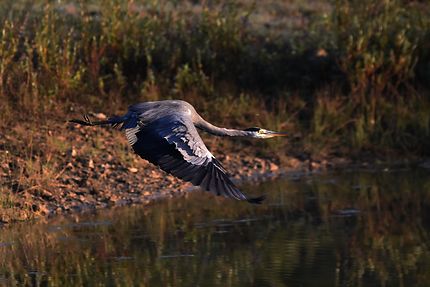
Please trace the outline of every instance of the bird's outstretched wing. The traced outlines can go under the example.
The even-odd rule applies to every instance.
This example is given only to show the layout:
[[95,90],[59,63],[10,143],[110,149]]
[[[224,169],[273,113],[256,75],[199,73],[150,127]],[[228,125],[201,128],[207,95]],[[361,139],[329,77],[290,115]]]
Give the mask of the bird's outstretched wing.
[[174,115],[164,117],[142,126],[137,126],[133,129],[127,129],[126,132],[127,137],[135,152],[141,157],[158,166],[163,170],[175,176],[191,183],[215,194],[256,203],[261,202],[263,198],[249,198],[238,189],[229,178],[226,171],[208,150],[190,119]]

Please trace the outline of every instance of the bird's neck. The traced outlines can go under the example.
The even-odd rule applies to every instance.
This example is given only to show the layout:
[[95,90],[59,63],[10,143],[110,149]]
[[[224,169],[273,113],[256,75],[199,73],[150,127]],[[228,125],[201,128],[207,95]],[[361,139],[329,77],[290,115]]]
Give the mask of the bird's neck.
[[213,135],[220,136],[244,137],[253,137],[252,133],[248,131],[233,129],[222,128],[215,126],[201,118],[196,123],[195,121],[195,126],[200,129],[205,131]]

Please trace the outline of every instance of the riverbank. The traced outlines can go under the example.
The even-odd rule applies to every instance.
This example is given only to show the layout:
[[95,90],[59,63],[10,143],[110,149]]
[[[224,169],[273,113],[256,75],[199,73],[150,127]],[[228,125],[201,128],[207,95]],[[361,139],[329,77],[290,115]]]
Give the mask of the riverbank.
[[[148,162],[135,155],[122,132],[109,127],[84,127],[65,122],[49,121],[36,128],[31,124],[21,124],[11,128],[6,134],[3,126],[0,147],[5,150],[0,156],[0,225],[9,224],[14,222],[54,216],[60,214],[76,213],[109,207],[138,204],[149,204],[162,198],[182,195],[197,188],[162,171]],[[281,176],[290,175],[298,178],[316,172],[345,168],[355,168],[359,167],[370,168],[383,164],[400,165],[422,162],[422,167],[430,168],[429,161],[411,158],[396,162],[363,154],[359,160],[322,155],[312,158],[305,154],[297,154],[293,156],[286,153],[270,154],[255,143],[263,140],[252,141],[237,139],[220,138],[206,135],[202,132],[202,136],[210,149],[229,172],[234,182],[239,185],[270,180]],[[213,200],[230,200],[215,196]],[[259,194],[257,189],[255,195]]]
[[[28,124],[21,124],[11,128],[7,133],[2,129],[4,136],[0,138],[0,145],[4,151],[0,156],[0,175],[2,179],[0,186],[0,223],[3,224],[66,213],[77,212],[120,205],[139,204],[147,204],[157,199],[182,194],[191,189],[192,185],[165,173],[133,153],[122,132],[108,127],[82,127],[69,123],[59,123],[55,121],[49,121],[37,128]],[[256,156],[261,148],[246,144],[239,139],[217,138],[203,135],[210,149],[223,164],[237,184],[268,180],[279,176],[289,171],[305,173],[313,169],[324,169],[347,162],[344,160],[330,161],[326,160],[311,162],[307,158]],[[220,141],[234,142],[239,150],[235,150],[232,145],[226,150]]]
[[181,99],[190,102],[206,120],[220,126],[239,128],[258,126],[273,130],[288,131],[288,139],[273,139],[264,141],[236,140],[205,137],[205,142],[237,180],[248,180],[253,172],[263,178],[290,170],[304,172],[358,162],[389,162],[404,158],[413,161],[430,157],[430,96],[429,77],[430,5],[421,1],[391,1],[377,4],[369,0],[358,2],[341,1],[335,4],[322,0],[284,2],[266,0],[264,5],[257,5],[252,1],[219,1],[201,4],[186,0],[174,2],[162,0],[149,3],[137,1],[93,1],[89,3],[7,0],[0,4],[0,21],[4,28],[0,38],[0,222],[10,222],[72,211],[139,202],[184,191],[189,187],[159,171],[134,155],[120,132],[107,129],[78,128],[65,122],[90,112],[112,115],[124,113],[129,105],[137,102],[170,99]]

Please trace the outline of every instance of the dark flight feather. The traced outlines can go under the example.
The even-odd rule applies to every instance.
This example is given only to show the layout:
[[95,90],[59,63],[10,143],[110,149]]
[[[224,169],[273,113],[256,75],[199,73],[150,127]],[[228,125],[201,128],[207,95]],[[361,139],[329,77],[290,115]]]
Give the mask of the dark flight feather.
[[[190,134],[189,129],[195,129],[194,125],[182,121],[162,118],[141,127],[135,134],[137,140],[132,146],[135,152],[141,157],[158,166],[163,170],[177,177],[189,182],[215,194],[234,198],[240,200],[246,200],[253,203],[260,203],[262,198],[249,198],[236,187],[229,178],[225,170],[222,166],[205,147],[203,142],[196,131]],[[200,150],[194,150],[187,140],[194,142],[194,147],[198,146]],[[169,138],[163,136],[168,134]],[[175,121],[175,125],[171,124]]]

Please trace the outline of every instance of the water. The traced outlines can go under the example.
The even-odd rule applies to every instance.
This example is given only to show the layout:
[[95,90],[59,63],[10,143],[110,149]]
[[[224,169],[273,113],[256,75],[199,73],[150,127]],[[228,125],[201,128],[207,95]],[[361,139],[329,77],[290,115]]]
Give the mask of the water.
[[146,207],[127,207],[88,214],[53,219],[46,224],[39,223],[21,224],[0,231],[0,286],[267,286],[430,286],[430,176],[427,170],[399,171],[358,171],[308,177],[297,180],[285,179],[256,186],[244,186],[247,191],[255,194],[263,192],[269,195],[264,205],[258,206],[213,197],[199,192],[192,193],[185,197],[161,201]]

